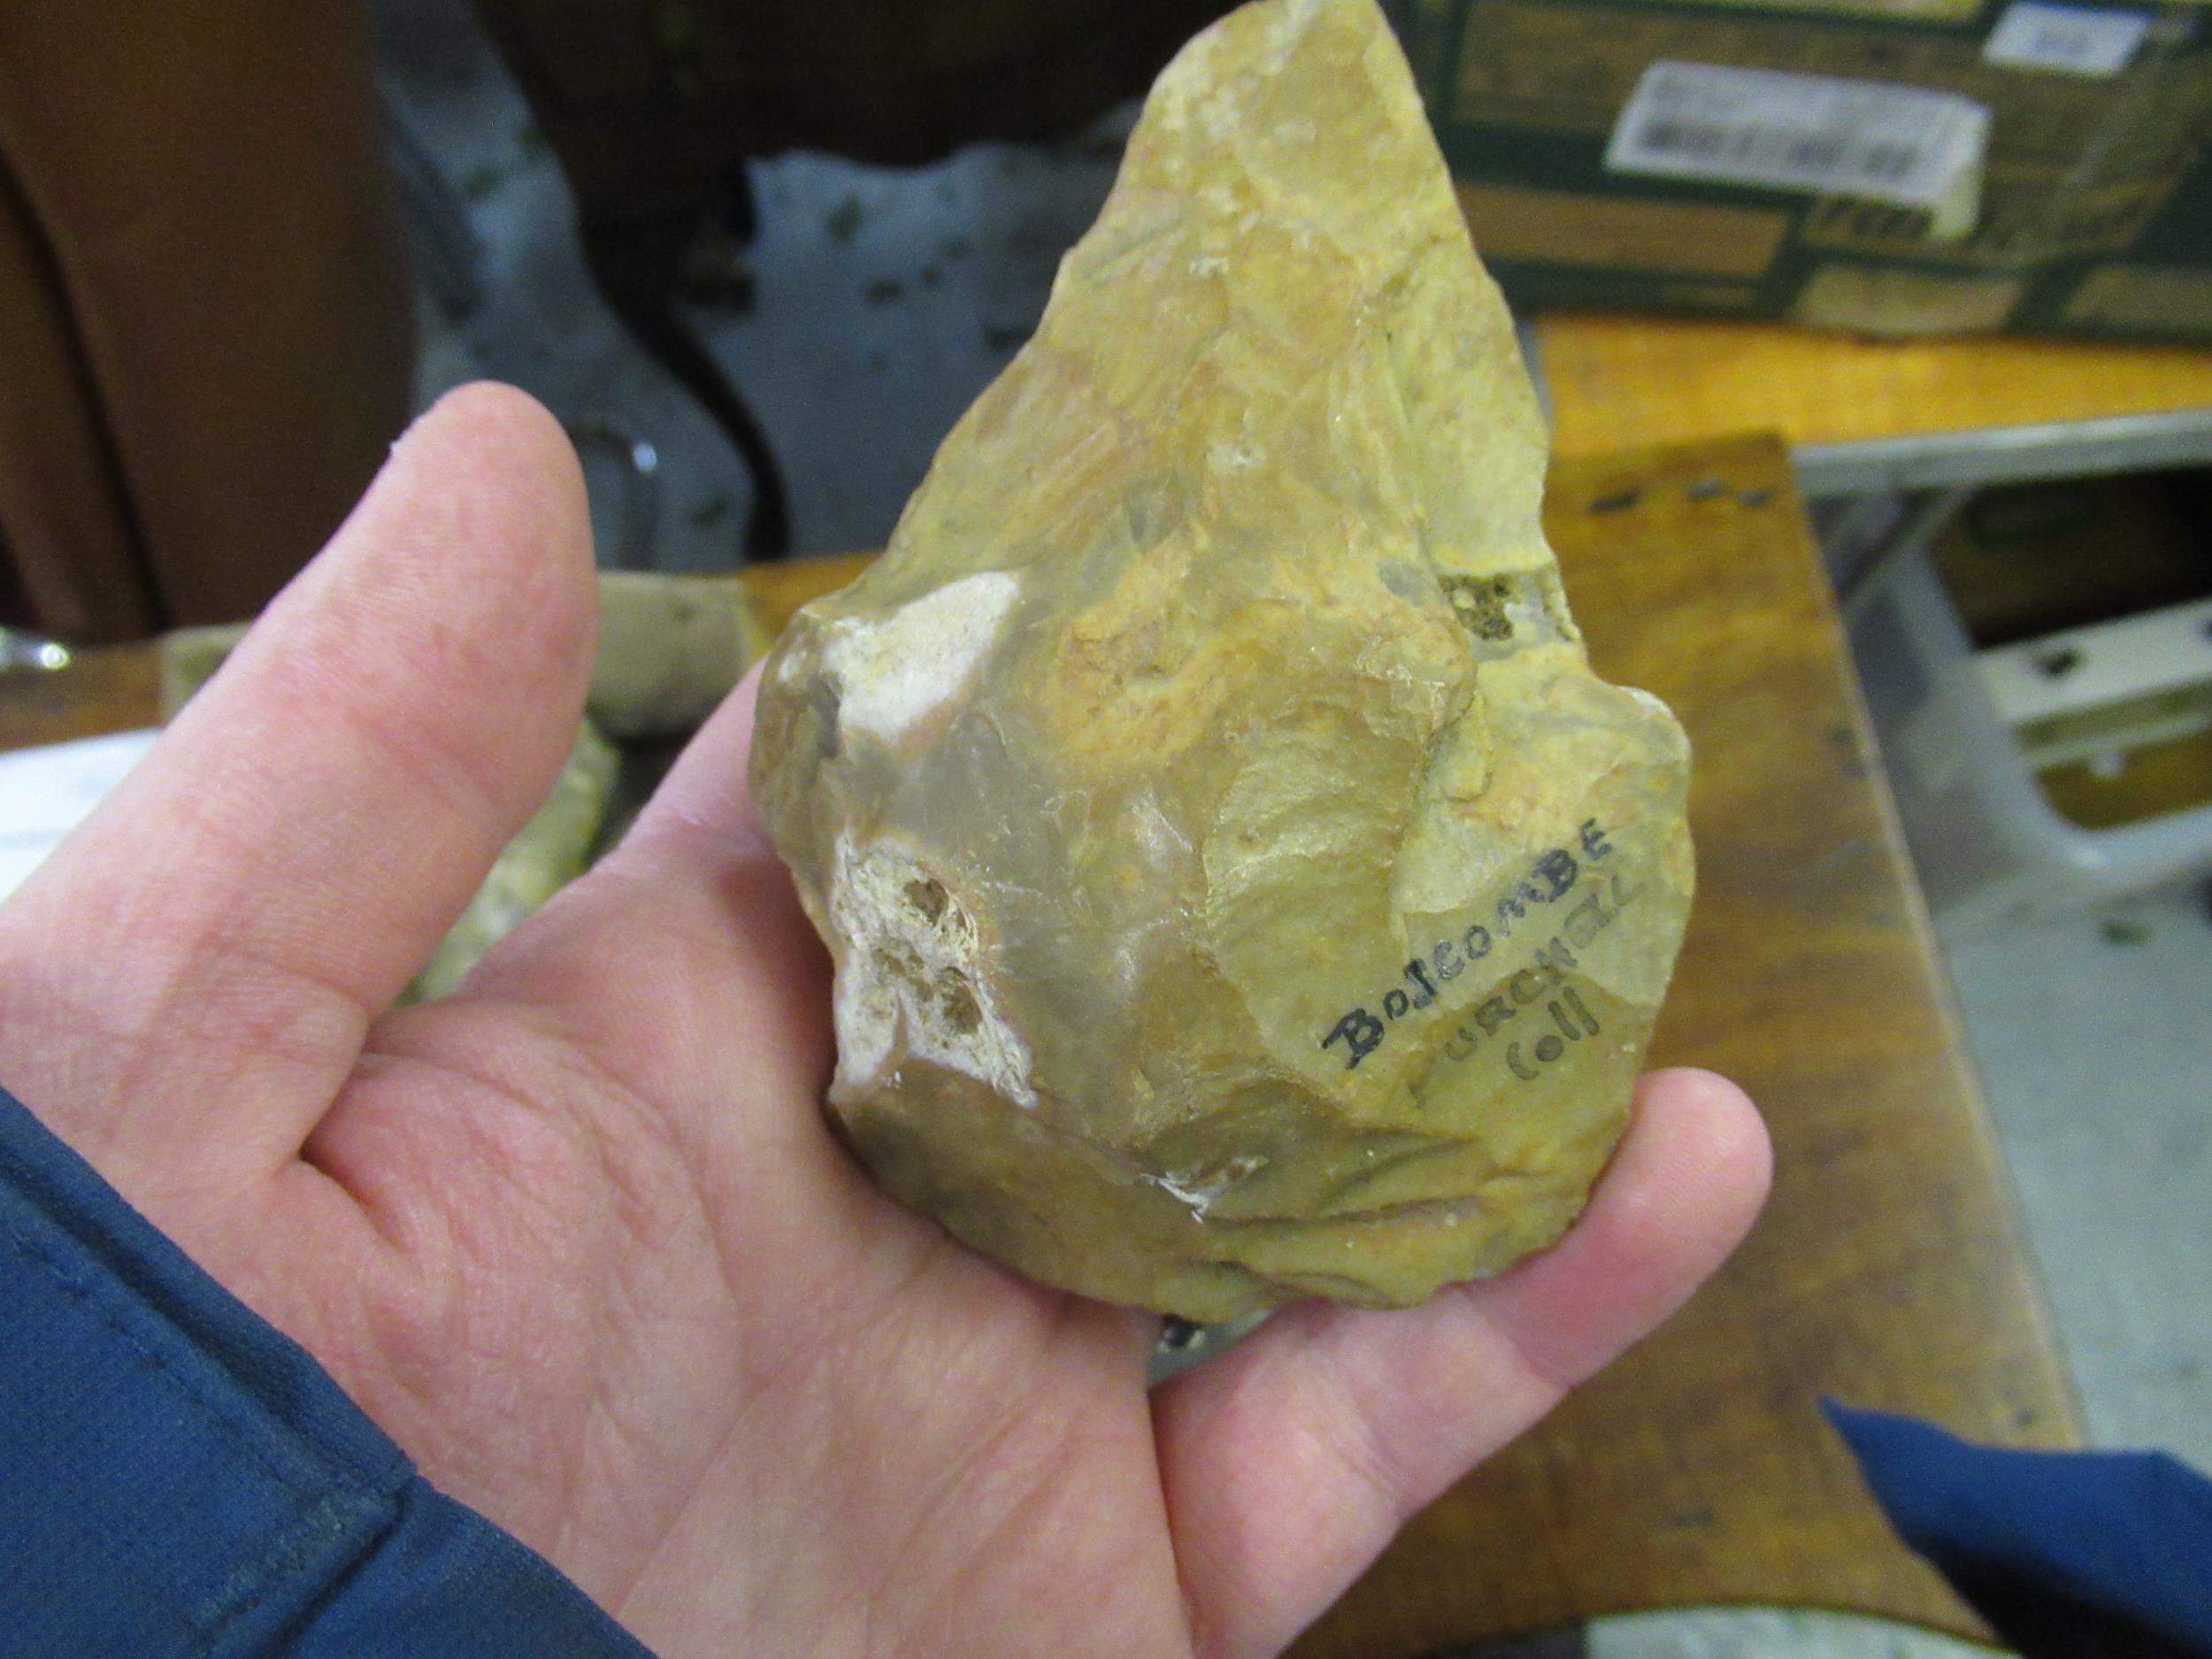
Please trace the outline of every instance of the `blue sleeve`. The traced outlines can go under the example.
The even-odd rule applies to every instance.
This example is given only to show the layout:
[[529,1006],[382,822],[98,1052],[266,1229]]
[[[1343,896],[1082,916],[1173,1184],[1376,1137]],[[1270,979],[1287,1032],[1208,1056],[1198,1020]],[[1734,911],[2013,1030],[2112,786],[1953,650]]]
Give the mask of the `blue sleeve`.
[[2171,1456],[2158,1453],[2026,1451],[1976,1446],[1916,1418],[1844,1408],[1831,1400],[1824,1407],[1855,1455],[1870,1488],[1902,1540],[1939,1570],[2022,1659],[2079,1659],[2083,1655],[2127,1655],[2147,1659],[2212,1659],[2212,1483]]
[[389,1655],[440,1659],[524,1654],[636,1659],[647,1652],[549,1563],[478,1514],[434,1491],[311,1357],[223,1290],[6,1093],[0,1089],[0,1648],[10,1654],[211,1659]]

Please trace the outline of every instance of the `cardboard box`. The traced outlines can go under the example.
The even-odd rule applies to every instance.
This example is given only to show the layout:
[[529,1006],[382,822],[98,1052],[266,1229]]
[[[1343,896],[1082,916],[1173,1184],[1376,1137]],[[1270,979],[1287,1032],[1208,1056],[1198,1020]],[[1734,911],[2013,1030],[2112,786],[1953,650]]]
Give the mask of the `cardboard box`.
[[1481,253],[1517,310],[1574,307],[1770,318],[1876,334],[1934,334],[1994,331],[2212,343],[2212,3],[2126,5],[2039,0],[1814,0],[1689,4],[1672,0],[1398,0],[1394,9]]

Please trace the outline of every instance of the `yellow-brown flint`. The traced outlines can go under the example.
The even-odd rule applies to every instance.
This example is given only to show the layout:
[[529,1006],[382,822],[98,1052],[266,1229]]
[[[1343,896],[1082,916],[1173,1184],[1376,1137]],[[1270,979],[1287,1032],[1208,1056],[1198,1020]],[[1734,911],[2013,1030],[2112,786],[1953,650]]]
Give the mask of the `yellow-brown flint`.
[[836,962],[834,1122],[881,1184],[976,1248],[1045,1283],[1207,1320],[1312,1294],[1392,1306],[1503,1267],[1562,1233],[1614,1147],[1691,902],[1685,739],[1663,704],[1591,674],[1539,521],[1543,432],[1501,297],[1478,263],[1401,52],[1371,0],[1262,0],[1199,35],[1158,81],[1100,220],[1065,260],[1038,334],[950,434],[880,561],[856,585],[802,611],[765,672],[753,768],[758,801]]

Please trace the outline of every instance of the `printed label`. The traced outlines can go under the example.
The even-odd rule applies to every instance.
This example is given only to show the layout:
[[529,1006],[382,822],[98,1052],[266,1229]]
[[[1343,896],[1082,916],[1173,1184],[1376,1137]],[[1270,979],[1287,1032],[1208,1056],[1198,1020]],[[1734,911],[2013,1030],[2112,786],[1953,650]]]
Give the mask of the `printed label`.
[[2048,4],[2042,0],[2014,0],[1985,42],[1983,57],[1990,64],[2101,78],[2115,74],[2131,60],[2152,20],[2147,14]]
[[1610,171],[1842,195],[1917,207],[1943,208],[1973,178],[1985,147],[1990,117],[1985,106],[1957,95],[1886,83],[1663,60],[1649,65],[1614,127],[1604,163]]

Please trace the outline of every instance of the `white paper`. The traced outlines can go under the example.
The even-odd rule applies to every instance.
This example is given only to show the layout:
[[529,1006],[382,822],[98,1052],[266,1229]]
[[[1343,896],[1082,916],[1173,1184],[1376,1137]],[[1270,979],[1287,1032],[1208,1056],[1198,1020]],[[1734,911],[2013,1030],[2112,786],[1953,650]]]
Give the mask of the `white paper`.
[[0,898],[12,891],[153,745],[158,732],[141,730],[0,754]]
[[2130,63],[2149,28],[2151,19],[2147,13],[2050,4],[2043,0],[2014,0],[1985,42],[1983,57],[1989,63],[2014,67],[2047,70],[2098,78],[2113,75]]
[[1990,123],[1986,108],[1962,96],[1905,85],[1660,59],[1647,67],[1613,129],[1604,165],[1612,171],[1847,196],[1915,207],[1936,208],[1979,171]]

